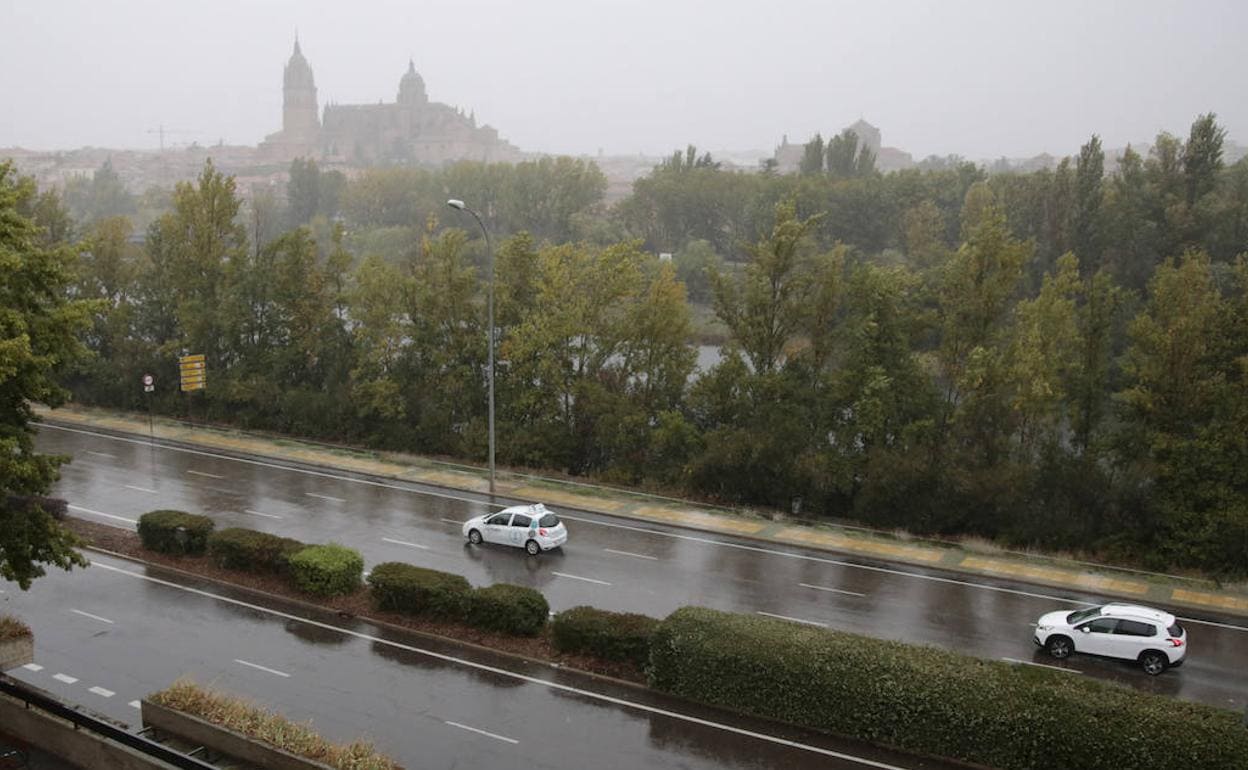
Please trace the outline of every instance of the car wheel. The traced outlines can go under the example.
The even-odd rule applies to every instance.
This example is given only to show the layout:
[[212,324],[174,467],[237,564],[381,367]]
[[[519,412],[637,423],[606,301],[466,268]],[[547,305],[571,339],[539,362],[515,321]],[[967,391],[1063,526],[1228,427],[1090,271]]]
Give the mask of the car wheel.
[[525,547],[526,552],[530,555],[537,556],[540,552],[540,546],[536,540],[531,539],[526,542]]
[[1073,653],[1074,649],[1072,641],[1066,636],[1056,635],[1049,638],[1045,644],[1045,648],[1052,658],[1059,659],[1066,659]]
[[469,542],[475,545],[479,545],[482,541],[482,535],[478,530],[474,529],[470,531],[468,537]]
[[1151,676],[1155,676],[1164,672],[1168,666],[1168,660],[1165,655],[1159,652],[1150,650],[1141,654],[1139,661],[1145,673]]

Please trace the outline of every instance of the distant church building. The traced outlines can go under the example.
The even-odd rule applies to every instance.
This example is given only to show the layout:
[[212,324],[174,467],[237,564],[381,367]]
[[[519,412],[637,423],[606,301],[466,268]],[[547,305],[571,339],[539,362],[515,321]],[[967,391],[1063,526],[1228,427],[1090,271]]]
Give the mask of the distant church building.
[[423,80],[410,61],[407,72],[401,78],[396,102],[371,105],[325,105],[323,119],[317,119],[318,104],[313,73],[296,40],[293,53],[285,68],[283,83],[283,117],[282,130],[267,137],[259,149],[264,156],[282,161],[302,157],[353,165],[396,163],[418,165],[437,165],[464,159],[491,162],[517,161],[522,157],[519,150],[498,136],[498,132],[490,126],[477,126],[475,118],[445,104],[429,101]]
[[[860,118],[859,120],[842,130],[850,130],[857,136],[861,147],[868,147],[876,156],[876,168],[883,172],[905,169],[915,165],[910,154],[896,148],[881,146],[882,135],[880,129]],[[780,145],[776,147],[773,156],[776,163],[776,170],[781,173],[794,173],[799,169],[805,150],[805,144],[791,144],[785,134]]]

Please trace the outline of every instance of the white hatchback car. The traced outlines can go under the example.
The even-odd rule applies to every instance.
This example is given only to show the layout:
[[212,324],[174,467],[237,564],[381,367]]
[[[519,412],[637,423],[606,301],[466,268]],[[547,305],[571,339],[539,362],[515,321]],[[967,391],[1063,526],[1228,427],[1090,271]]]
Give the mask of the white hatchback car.
[[1064,659],[1077,652],[1137,661],[1148,675],[1158,675],[1170,667],[1177,667],[1183,663],[1187,649],[1186,631],[1173,615],[1160,610],[1129,604],[1112,603],[1076,611],[1058,611],[1045,614],[1038,620],[1033,641],[1055,658]]
[[475,517],[465,522],[463,526],[463,534],[473,545],[485,542],[523,547],[531,555],[562,546],[567,540],[567,530],[557,515],[538,502],[537,504],[510,507],[496,513]]

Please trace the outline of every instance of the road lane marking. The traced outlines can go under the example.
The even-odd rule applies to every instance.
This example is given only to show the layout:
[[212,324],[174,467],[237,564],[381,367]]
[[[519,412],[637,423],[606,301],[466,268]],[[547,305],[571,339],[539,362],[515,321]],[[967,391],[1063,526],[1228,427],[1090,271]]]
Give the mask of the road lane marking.
[[114,696],[115,692],[98,686],[90,687],[88,691],[106,698],[110,698]]
[[658,557],[624,551],[617,550],[609,548],[602,549],[607,552],[619,555],[632,557],[655,561],[659,560]]
[[1038,667],[1073,674],[1082,674],[1083,672],[1078,670],[1051,665],[1036,663],[1002,656],[1001,660],[1009,663],[1026,665]]
[[422,545],[415,543],[383,537],[382,540],[389,543],[416,548],[423,550],[429,550],[429,546]]
[[761,611],[757,611],[757,614],[777,619],[818,627],[827,628],[829,624],[821,622],[808,620]]
[[865,597],[867,594],[840,589],[804,583],[797,584],[801,587],[827,592],[847,595],[857,597]]
[[308,492],[304,495],[311,497],[334,502],[344,503],[347,501],[342,498],[326,495]]
[[88,454],[107,458],[112,459],[116,459],[115,455],[108,453],[90,450],[88,450]]
[[445,518],[440,518],[440,520],[444,522],[458,525],[462,525],[464,522],[460,520]]
[[141,709],[141,703],[137,700],[132,700],[128,705],[133,708],[137,709]]
[[279,520],[283,518],[282,516],[262,512],[250,509],[245,509],[244,513],[256,516]]
[[127,484],[123,486],[128,489],[147,493],[152,494],[158,494],[157,490],[139,486]]
[[38,672],[43,670],[43,666],[33,663],[28,663],[22,667],[33,672]]
[[551,574],[562,577],[607,586],[611,586],[612,584],[608,582],[591,578],[583,577],[555,571]]
[[104,517],[121,521],[127,522],[131,524],[137,525],[138,521],[135,519],[114,515],[86,508],[72,504],[68,504],[67,507],[72,510],[78,511],[92,515]]
[[200,476],[220,480],[227,478],[221,475],[191,469],[187,469],[186,473]]
[[77,678],[63,674],[64,673],[58,673],[53,675],[53,678],[64,683],[69,684],[73,684],[79,681]]
[[92,559],[92,565],[121,574],[277,617],[311,626],[333,631],[352,637],[460,666],[490,673],[564,693],[569,693],[593,700],[668,718],[762,741],[883,770],[907,770],[902,767],[750,730],[678,712],[531,676],[449,655],[287,613],[135,572]]
[[234,659],[234,662],[260,670],[272,674],[286,678],[290,678],[291,674],[239,659]]
[[109,624],[114,624],[114,621],[100,616],[89,613],[76,609],[70,608],[69,611],[85,617]]
[[512,744],[519,744],[518,740],[486,731],[456,722],[447,720],[444,720],[447,725],[453,726],[458,728]]
[[[1053,595],[1007,588],[944,577],[795,553],[636,526],[561,514],[561,518],[604,527],[621,529],[694,542],[870,571],[915,579],[963,586],[978,589],[1061,602],[1084,607],[1096,606],[1099,602],[1088,602]],[[37,421],[40,427],[142,446],[155,446],[164,450],[335,480],[406,492],[412,494],[485,505],[500,509],[507,506],[482,501],[478,498],[426,489],[414,489],[408,486],[352,477],[344,475],[194,449],[160,444],[153,445],[147,440],[140,440]],[[1179,616],[1180,620],[1248,633],[1248,626],[1226,624]],[[69,508],[137,523],[133,520],[91,511],[70,505]]]

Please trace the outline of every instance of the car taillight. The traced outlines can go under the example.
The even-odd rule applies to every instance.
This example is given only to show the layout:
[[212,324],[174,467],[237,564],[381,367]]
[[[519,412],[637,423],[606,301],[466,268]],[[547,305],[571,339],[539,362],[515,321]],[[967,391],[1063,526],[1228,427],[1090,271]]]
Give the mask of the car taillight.
[[1168,640],[1172,645],[1172,646],[1176,648],[1184,646],[1184,641],[1180,639],[1174,638],[1169,638]]
[[539,529],[539,534],[544,537],[547,536],[547,531],[544,527]]

